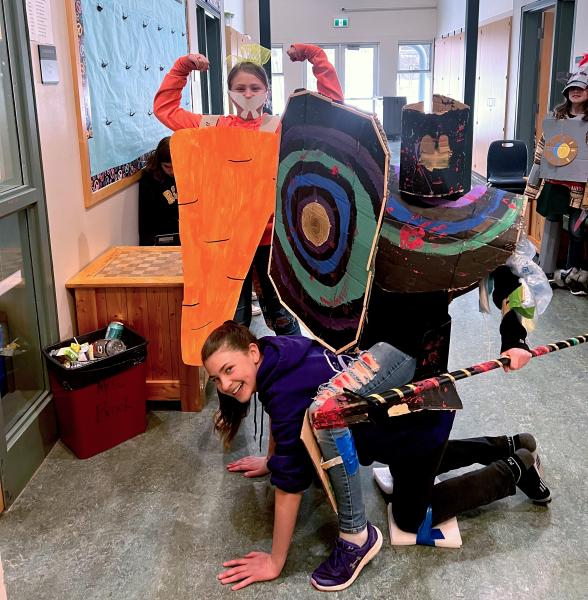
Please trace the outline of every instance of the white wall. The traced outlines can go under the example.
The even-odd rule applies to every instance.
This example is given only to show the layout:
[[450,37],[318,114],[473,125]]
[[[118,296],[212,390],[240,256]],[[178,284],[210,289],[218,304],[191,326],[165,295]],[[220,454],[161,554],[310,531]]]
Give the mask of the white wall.
[[[518,83],[520,52],[521,11],[524,6],[531,4],[533,0],[480,0],[480,8],[479,19],[482,24],[512,15],[512,30],[510,49],[509,78],[507,93],[507,116],[505,133],[506,137],[514,137],[518,91]],[[466,0],[438,0],[438,17],[437,36],[445,35],[463,27],[465,23],[465,8]],[[572,58],[570,68],[572,70],[574,57],[578,56],[588,51],[588,0],[576,0],[575,5],[576,9],[575,24]]]
[[[437,5],[438,9],[437,28],[436,37],[440,37],[457,31],[465,27],[465,22],[466,0],[438,0]],[[480,0],[479,7],[479,23],[483,25],[488,22],[498,20],[510,16],[513,11],[513,0]]]
[[74,332],[75,314],[72,296],[65,288],[65,282],[105,250],[114,245],[133,245],[138,243],[137,210],[137,185],[132,186],[89,209],[84,208],[77,123],[69,51],[65,3],[61,0],[51,0],[54,41],[57,53],[60,82],[56,85],[45,85],[41,83],[36,44],[31,48],[34,70],[34,81],[50,234],[58,312],[60,338],[70,337]]
[[245,33],[245,2],[248,0],[224,0],[224,10],[226,14],[226,12],[233,13],[234,16],[230,25],[235,29],[241,33]]
[[70,58],[65,4],[64,0],[49,0],[52,13],[54,43],[56,47],[60,82],[56,85],[43,85],[41,81],[36,44],[32,44],[31,53],[33,59],[34,81],[44,179],[49,225],[60,334],[61,339],[72,336],[75,329],[75,308],[72,294],[65,289],[65,282],[107,249],[116,245],[138,245],[138,184],[130,186],[87,210],[84,206],[77,123]]
[[[576,9],[574,35],[572,58],[572,61],[577,57],[582,55],[588,52],[588,0],[576,0]],[[574,66],[572,62],[571,68]]]
[[[426,41],[434,39],[436,28],[436,0],[387,0],[356,0],[351,2],[342,0],[271,0],[272,44],[282,44],[285,50],[291,43],[375,43],[379,45],[379,95],[396,95],[397,43],[404,41]],[[303,86],[303,68],[300,64],[284,61],[285,95],[290,94],[294,89]],[[259,42],[258,11],[258,0],[245,0],[245,18],[246,32]],[[351,9],[408,7],[414,7],[410,10],[392,11],[341,12],[341,6]],[[341,16],[349,17],[349,27],[345,29],[334,29],[333,18]],[[434,7],[419,10],[419,7]]]

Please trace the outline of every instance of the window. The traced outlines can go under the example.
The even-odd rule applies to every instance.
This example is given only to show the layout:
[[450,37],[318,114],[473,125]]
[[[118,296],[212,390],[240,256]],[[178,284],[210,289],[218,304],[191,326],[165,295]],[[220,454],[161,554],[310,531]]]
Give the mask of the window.
[[23,184],[18,152],[18,143],[15,112],[13,95],[8,57],[7,39],[2,30],[3,17],[1,3],[0,6],[0,130],[2,134],[0,138],[0,193]]
[[397,96],[406,96],[408,104],[426,100],[431,97],[431,53],[432,44],[429,42],[423,43],[400,44],[398,55]]
[[272,88],[272,113],[279,115],[284,111],[285,105],[285,91],[284,84],[283,61],[283,48],[280,44],[272,47],[271,55]]
[[[306,61],[306,67],[305,88],[310,91],[317,91],[317,81],[313,74],[312,68],[312,64],[308,61]],[[325,53],[329,61],[336,69],[339,75],[336,53],[337,55],[337,48],[333,47],[321,46]]]
[[[345,103],[370,113],[376,112],[375,104],[377,92],[377,71],[378,49],[377,45],[361,44],[343,44],[332,46],[321,45],[329,61],[336,69],[344,94]],[[305,88],[311,91],[317,91],[317,82],[312,71],[312,65],[307,61],[305,75]]]

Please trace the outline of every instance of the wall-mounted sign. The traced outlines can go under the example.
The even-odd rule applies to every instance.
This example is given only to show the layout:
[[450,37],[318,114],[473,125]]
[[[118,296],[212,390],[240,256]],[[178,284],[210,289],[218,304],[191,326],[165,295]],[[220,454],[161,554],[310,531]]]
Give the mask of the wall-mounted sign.
[[336,28],[347,28],[349,25],[349,19],[347,18],[334,18],[333,22],[333,26]]
[[59,76],[57,59],[55,46],[51,45],[38,45],[39,58],[40,62],[41,78],[43,84],[55,84],[59,82]]

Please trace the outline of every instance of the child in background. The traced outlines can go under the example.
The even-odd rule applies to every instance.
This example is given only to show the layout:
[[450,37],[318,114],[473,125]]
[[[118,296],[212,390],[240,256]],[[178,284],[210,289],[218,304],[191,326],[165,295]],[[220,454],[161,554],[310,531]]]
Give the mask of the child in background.
[[[567,288],[575,295],[588,295],[588,257],[584,257],[584,244],[588,237],[588,228],[586,221],[588,214],[588,189],[586,185],[588,170],[584,173],[583,179],[576,182],[549,180],[543,180],[538,177],[538,172],[545,146],[545,140],[542,136],[536,148],[533,167],[531,171],[525,193],[531,199],[537,199],[537,211],[551,221],[561,221],[563,214],[568,214],[568,225],[569,241],[566,266],[553,274],[553,284],[558,287]],[[570,77],[562,92],[566,100],[554,109],[553,116],[558,119],[580,119],[588,122],[588,72],[581,70]],[[588,67],[588,55],[586,55],[580,66]],[[586,140],[579,140],[580,144]]]
[[[394,480],[393,505],[394,517],[400,528],[416,533],[428,514],[432,526],[460,513],[515,493],[517,486],[536,502],[545,504],[550,501],[550,493],[539,475],[533,454],[536,449],[535,439],[529,434],[448,441],[455,413],[449,411],[422,411],[388,419],[384,424],[363,423],[347,428],[316,431],[325,461],[342,459],[328,470],[338,506],[339,536],[331,556],[314,571],[311,581],[317,589],[325,591],[343,590],[352,584],[363,568],[379,552],[383,534],[366,519],[359,474],[358,449],[360,462],[367,465],[376,460],[388,464]],[[219,405],[214,424],[227,446],[234,438],[248,409],[251,396],[257,392],[264,409],[270,415],[271,429],[268,457],[245,457],[228,465],[228,471],[243,471],[248,478],[271,473],[271,483],[276,486],[272,553],[252,552],[241,558],[223,563],[228,569],[218,576],[222,584],[237,583],[232,589],[240,589],[254,582],[275,579],[282,572],[292,537],[303,491],[309,487],[314,475],[313,465],[299,436],[307,408],[312,413],[321,403],[313,397],[326,391],[330,378],[340,375],[343,369],[356,383],[354,392],[365,395],[400,386],[410,381],[415,367],[415,360],[386,343],[379,343],[355,357],[334,354],[312,339],[298,336],[274,336],[257,339],[243,326],[229,320],[211,333],[202,348],[202,361],[218,391]],[[433,485],[438,473],[470,465],[477,462],[488,466]],[[519,368],[526,362],[520,349],[510,350],[512,370]]]
[[170,137],[165,137],[159,142],[157,147],[150,157],[139,181],[139,245],[144,246],[151,246],[156,244],[156,235],[179,234],[179,219],[177,197],[169,144]]
[[[192,70],[207,71],[209,64],[208,59],[200,54],[191,54],[178,59],[161,84],[154,101],[154,111],[159,120],[171,130],[199,127],[204,117],[208,126],[225,127],[239,127],[268,131],[269,117],[262,112],[268,99],[269,83],[265,70],[258,64],[246,60],[237,64],[228,72],[227,83],[230,98],[238,114],[217,117],[192,113],[180,108],[181,94]],[[267,324],[279,335],[300,335],[300,327],[297,320],[282,306],[267,274],[273,223],[273,216],[266,227],[253,261],[263,295],[262,307]],[[292,61],[309,60],[313,65],[313,72],[318,79],[318,92],[335,100],[342,101],[343,95],[334,69],[327,59],[323,50],[316,46],[295,43],[287,52]],[[250,271],[243,285],[235,316],[238,322],[249,326],[251,319],[252,280]],[[280,127],[273,129],[276,135],[280,135]]]

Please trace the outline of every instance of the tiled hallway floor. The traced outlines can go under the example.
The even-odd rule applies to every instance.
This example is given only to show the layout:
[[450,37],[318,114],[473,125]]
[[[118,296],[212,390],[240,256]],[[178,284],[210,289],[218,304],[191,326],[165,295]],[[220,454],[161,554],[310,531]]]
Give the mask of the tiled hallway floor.
[[[337,526],[320,490],[313,488],[304,498],[290,558],[280,579],[232,593],[215,579],[223,561],[255,549],[270,550],[274,496],[267,479],[251,480],[226,472],[223,466],[235,457],[256,452],[252,413],[245,432],[239,435],[230,454],[224,454],[211,426],[215,403],[212,397],[201,414],[160,411],[150,414],[148,432],[109,451],[82,462],[59,442],[18,500],[0,520],[0,552],[4,565],[9,600],[192,600],[221,598],[260,599],[319,598],[309,583],[309,574],[327,554]],[[350,589],[328,597],[339,598],[437,600],[455,599],[545,600],[585,598],[588,587],[588,520],[586,510],[588,470],[587,421],[586,415],[588,344],[532,361],[522,372],[506,374],[496,371],[458,383],[465,407],[456,420],[453,437],[530,431],[536,434],[554,500],[548,509],[534,506],[521,493],[458,518],[464,545],[460,550],[389,546],[384,502],[372,482],[370,469],[363,469],[369,516],[384,532],[385,547]],[[498,354],[498,311],[488,317],[478,314],[476,291],[452,303],[454,336],[449,368],[465,367]],[[588,332],[588,299],[557,290],[552,306],[530,338],[534,345]]]

